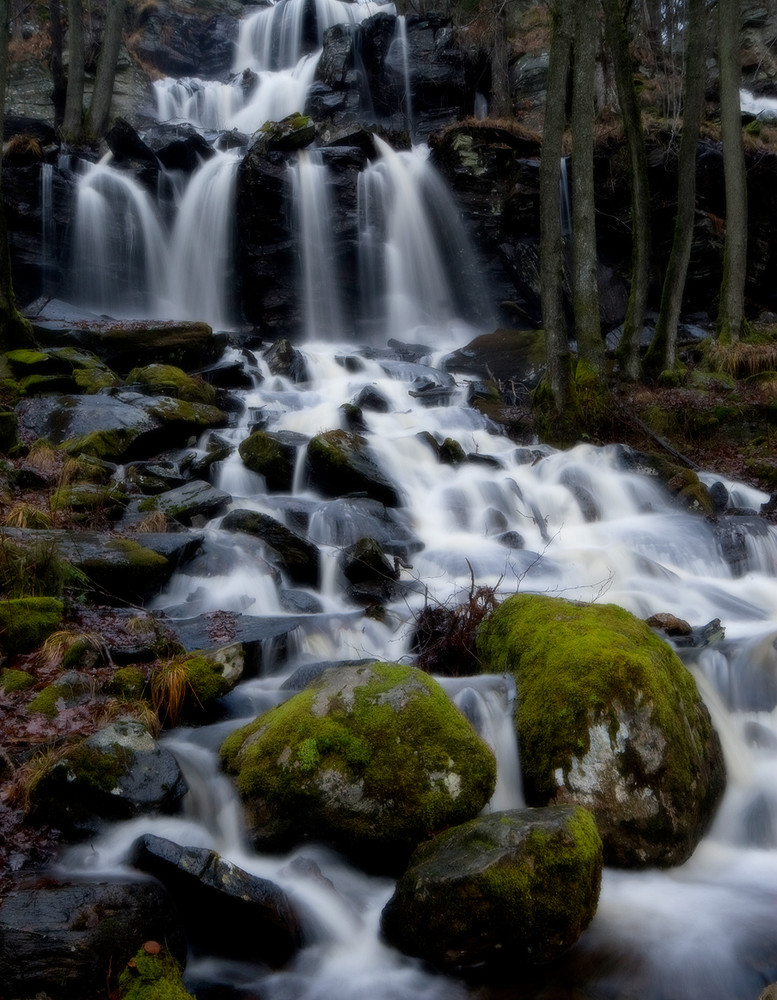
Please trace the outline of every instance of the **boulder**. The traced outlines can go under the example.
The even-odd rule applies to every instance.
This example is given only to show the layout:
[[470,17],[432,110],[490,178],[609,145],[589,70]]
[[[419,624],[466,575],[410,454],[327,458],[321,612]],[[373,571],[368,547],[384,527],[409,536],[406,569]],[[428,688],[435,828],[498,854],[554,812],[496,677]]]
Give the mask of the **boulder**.
[[127,377],[127,382],[136,384],[141,391],[150,395],[167,396],[195,403],[214,405],[216,401],[216,390],[203,379],[187,375],[183,370],[173,365],[161,364],[152,364],[141,368],[132,368]]
[[5,656],[33,651],[53,632],[58,628],[64,612],[64,607],[62,602],[51,597],[22,597],[22,598],[0,601],[0,650]]
[[238,30],[238,20],[242,9],[239,3],[232,2],[220,4],[218,10],[210,5],[182,4],[172,0],[159,2],[133,9],[133,23],[128,45],[131,55],[153,76],[160,75],[176,77],[195,76],[207,79],[226,77],[231,70]]
[[120,384],[120,379],[91,352],[72,347],[46,348],[40,350],[20,349],[8,352],[5,356],[18,383],[26,395],[41,395],[49,392],[94,394],[103,389],[112,388]]
[[291,492],[298,447],[297,443],[282,435],[269,433],[258,429],[241,442],[238,449],[241,459],[248,468],[264,477],[267,488],[270,492]]
[[197,519],[210,519],[224,513],[231,502],[231,495],[202,480],[193,481],[140,502],[138,512],[144,514],[155,511],[161,511],[170,518],[185,525],[190,525]]
[[234,775],[245,809],[252,838],[260,849],[282,850],[303,839],[327,840],[372,869],[395,870],[405,862],[414,847],[436,829],[473,818],[493,794],[496,764],[491,752],[433,679],[415,668],[386,664],[374,664],[327,670],[300,693],[231,734],[220,749],[226,771]]
[[207,952],[255,962],[260,960],[274,967],[285,965],[302,943],[302,929],[287,895],[272,881],[250,874],[206,848],[183,847],[173,842],[147,833],[133,844],[130,860],[135,867],[154,876],[166,887],[179,909],[191,945]]
[[566,952],[592,920],[597,907],[602,871],[602,844],[592,815],[578,806],[557,806],[538,809],[523,809],[481,816],[443,833],[418,847],[382,915],[382,933],[392,944],[443,969],[456,972],[491,966],[513,969],[518,965],[550,963]]
[[520,594],[507,599],[480,628],[477,645],[483,669],[488,672],[512,671],[517,682],[516,721],[526,799],[532,805],[579,803],[594,813],[604,844],[605,863],[626,867],[669,866],[682,863],[691,855],[710,823],[725,786],[725,769],[720,743],[693,678],[670,647],[643,622],[615,605],[581,605],[550,597]]
[[291,343],[286,339],[281,339],[269,347],[263,354],[271,374],[285,377],[295,383],[305,382],[309,380],[309,375],[304,357],[300,351],[292,347]]
[[327,496],[340,497],[350,493],[361,493],[390,507],[400,506],[400,498],[398,490],[384,475],[370,456],[366,440],[359,435],[341,430],[331,430],[318,435],[311,440],[308,446],[306,461],[308,479],[311,487]]
[[53,825],[72,837],[93,834],[102,821],[124,819],[147,813],[175,813],[188,787],[173,755],[159,745],[142,723],[132,718],[124,718],[105,727],[69,749],[66,756],[53,765],[36,785],[32,797],[32,812],[38,821]]
[[384,603],[396,596],[396,582],[399,577],[398,568],[388,560],[379,544],[372,538],[366,537],[360,539],[342,552],[339,558],[339,565],[349,585],[349,595],[355,602],[363,604]]
[[11,997],[32,997],[40,992],[51,997],[91,997],[105,992],[107,980],[121,971],[132,955],[149,939],[164,941],[171,952],[183,963],[186,956],[186,943],[178,914],[164,888],[155,881],[122,879],[81,882],[61,881],[49,875],[44,878],[13,882],[0,903],[0,977],[4,995]]
[[319,553],[317,547],[268,515],[250,510],[234,510],[227,514],[221,523],[221,527],[226,530],[241,531],[258,537],[271,549],[280,568],[296,583],[317,587],[319,580]]

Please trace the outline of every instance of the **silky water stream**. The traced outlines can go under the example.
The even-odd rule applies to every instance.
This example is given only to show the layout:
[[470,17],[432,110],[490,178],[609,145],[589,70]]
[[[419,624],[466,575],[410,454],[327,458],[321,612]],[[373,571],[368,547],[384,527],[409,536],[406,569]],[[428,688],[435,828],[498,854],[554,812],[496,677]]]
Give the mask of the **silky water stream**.
[[[370,334],[370,348],[344,342],[336,263],[321,251],[331,229],[325,217],[327,170],[314,149],[290,173],[308,340],[303,349],[310,379],[300,385],[270,373],[260,355],[234,350],[255,377],[239,425],[219,433],[236,446],[255,424],[308,437],[341,424],[340,407],[368,387],[384,396],[386,412],[364,409],[365,435],[380,467],[401,491],[402,504],[391,512],[361,498],[322,499],[304,481],[302,461],[290,495],[271,493],[235,454],[213,468],[213,482],[233,495],[233,507],[265,512],[299,530],[301,523],[322,554],[319,586],[289,592],[245,537],[208,524],[200,556],[174,576],[153,607],[173,619],[214,611],[280,617],[292,613],[296,624],[280,656],[267,648],[262,677],[245,681],[225,700],[223,720],[210,726],[170,733],[165,744],[179,759],[190,788],[183,816],[138,819],[114,827],[62,859],[66,868],[95,873],[122,869],[135,838],[149,831],[188,846],[209,846],[244,869],[282,884],[304,917],[307,943],[290,965],[281,971],[197,954],[185,974],[192,990],[244,1000],[460,1000],[472,996],[625,1000],[753,1000],[777,970],[777,531],[754,515],[735,514],[736,560],[723,527],[679,509],[659,483],[639,470],[626,448],[580,445],[564,453],[544,447],[518,447],[466,403],[467,380],[441,368],[442,354],[491,329],[484,291],[474,282],[458,217],[422,149],[399,154],[377,142],[379,155],[359,180],[357,331]],[[227,733],[288,696],[281,684],[299,665],[364,657],[408,662],[413,618],[426,601],[446,603],[468,595],[473,580],[505,595],[520,590],[619,604],[642,617],[668,610],[697,626],[720,617],[725,639],[685,654],[723,739],[729,784],[712,829],[687,864],[671,871],[605,871],[597,917],[565,960],[534,978],[525,973],[492,994],[439,975],[380,942],[379,913],[393,890],[390,880],[366,875],[323,847],[307,844],[285,857],[258,856],[248,845],[235,792],[218,768],[217,750]],[[77,214],[73,298],[100,311],[206,319],[222,329],[235,322],[229,254],[238,151],[210,159],[186,184],[171,179],[165,209],[134,180],[104,164],[83,169]],[[244,82],[162,81],[156,85],[159,118],[191,121],[204,129],[253,128],[301,109],[319,54],[303,45],[302,0],[284,0],[247,16],[236,52],[236,67],[256,74],[251,89]],[[451,696],[496,751],[500,779],[490,810],[522,804],[518,754],[511,721],[515,690],[507,677],[480,677],[444,682]],[[347,598],[337,559],[343,548],[369,534],[409,554],[401,599],[388,604],[384,622],[373,620]],[[377,7],[318,0],[318,27],[366,18]],[[470,459],[460,465],[440,465],[423,434],[458,440]],[[758,510],[766,495],[726,482],[730,508]],[[413,360],[384,346],[391,339],[432,345]],[[407,34],[399,37],[401,72],[406,72]]]

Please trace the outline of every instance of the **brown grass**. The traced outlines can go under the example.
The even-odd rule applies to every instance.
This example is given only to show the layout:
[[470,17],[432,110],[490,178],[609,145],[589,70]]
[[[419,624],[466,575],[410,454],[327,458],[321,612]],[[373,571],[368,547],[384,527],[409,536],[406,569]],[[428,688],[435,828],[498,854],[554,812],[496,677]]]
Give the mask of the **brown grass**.
[[13,505],[2,519],[2,525],[6,527],[34,529],[44,529],[51,528],[53,523],[51,516],[34,504],[24,501],[20,501]]
[[754,344],[741,342],[734,344],[723,344],[714,340],[709,349],[709,360],[713,370],[725,372],[737,378],[742,378],[775,371],[777,367],[777,343]]

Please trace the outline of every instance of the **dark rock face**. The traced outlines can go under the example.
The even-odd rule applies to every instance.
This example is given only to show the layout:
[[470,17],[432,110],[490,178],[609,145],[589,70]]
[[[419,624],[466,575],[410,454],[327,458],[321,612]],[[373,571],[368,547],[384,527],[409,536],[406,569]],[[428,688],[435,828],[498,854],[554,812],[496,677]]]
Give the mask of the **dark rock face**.
[[350,493],[365,493],[369,497],[391,507],[400,505],[400,496],[398,490],[385,476],[368,453],[365,440],[354,434],[336,429],[317,436],[310,441],[307,453],[307,474],[311,486],[327,496],[340,497]]
[[592,815],[580,807],[566,807],[515,810],[483,816],[443,833],[417,849],[382,914],[382,931],[391,943],[442,968],[457,971],[493,965],[502,967],[552,962],[567,950],[590,922],[597,908],[602,868],[602,846]]
[[399,576],[398,568],[388,561],[379,544],[373,538],[362,538],[343,552],[340,557],[340,566],[349,586],[349,593],[352,599],[362,604],[381,603],[392,599],[396,593],[396,582]]
[[319,578],[319,553],[315,546],[268,515],[248,510],[236,510],[229,513],[222,522],[221,527],[226,530],[240,531],[258,536],[273,552],[280,566],[295,583],[317,586]]
[[229,5],[229,12],[214,13],[198,11],[195,5],[164,1],[138,8],[133,32],[129,41],[129,49],[136,59],[163,75],[176,77],[197,76],[204,78],[220,78],[226,76],[231,68],[234,44],[238,31],[239,4]]
[[158,878],[170,893],[179,909],[191,944],[208,952],[251,961],[262,960],[275,967],[285,964],[302,944],[302,930],[287,895],[274,882],[251,875],[208,849],[182,846],[148,833],[133,844],[131,860],[134,866]]
[[47,879],[21,882],[12,887],[0,904],[0,977],[5,995],[12,996],[33,996],[39,992],[55,997],[91,996],[104,989],[109,975],[118,973],[147,939],[162,940],[179,961],[185,961],[186,943],[179,916],[162,885],[151,881],[116,880],[84,883]]

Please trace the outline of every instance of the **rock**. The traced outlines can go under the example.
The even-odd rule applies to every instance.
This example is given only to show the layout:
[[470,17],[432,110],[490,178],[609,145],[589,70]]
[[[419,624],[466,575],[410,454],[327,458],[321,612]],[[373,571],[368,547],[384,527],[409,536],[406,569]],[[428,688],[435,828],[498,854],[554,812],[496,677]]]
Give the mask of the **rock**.
[[258,132],[256,140],[262,152],[280,152],[295,151],[311,144],[315,139],[315,125],[310,117],[296,113],[276,122],[266,122]]
[[45,348],[41,350],[16,350],[8,352],[5,356],[17,381],[27,395],[40,395],[48,392],[92,394],[120,385],[120,379],[92,353],[72,347],[59,348]]
[[397,490],[382,473],[369,455],[366,440],[358,435],[341,430],[332,430],[316,436],[309,442],[306,461],[308,479],[311,487],[327,496],[340,497],[350,493],[362,493],[390,507],[400,506],[400,498]]
[[384,394],[373,385],[365,385],[360,391],[354,399],[353,404],[361,410],[369,410],[375,412],[385,413],[389,411],[390,407],[389,401]]
[[498,330],[494,333],[479,336],[464,347],[446,356],[441,363],[446,370],[474,375],[480,378],[497,379],[502,382],[512,381],[533,388],[537,386],[544,372],[544,337],[541,331]]
[[187,787],[175,758],[155,741],[143,724],[134,719],[124,718],[104,728],[71,748],[38,782],[32,796],[32,813],[38,822],[48,823],[75,837],[93,834],[102,821],[124,819],[147,813],[173,813],[178,811]]
[[689,636],[692,631],[690,624],[670,613],[657,613],[646,619],[646,624],[652,628],[660,630],[671,636]]
[[212,7],[185,6],[181,4],[162,1],[133,10],[133,29],[129,37],[128,47],[132,56],[143,66],[159,75],[175,77],[197,76],[206,79],[225,77],[231,70],[241,6],[237,3],[222,4],[215,13]]
[[147,833],[133,844],[130,857],[132,865],[162,881],[180,911],[189,940],[193,946],[206,952],[254,962],[260,960],[274,967],[283,966],[301,946],[302,930],[291,903],[285,893],[273,882],[248,873],[206,848],[186,847]]
[[571,947],[593,918],[598,902],[602,869],[602,844],[592,815],[580,806],[558,806],[538,809],[523,809],[481,816],[441,834],[417,849],[382,914],[381,929],[388,942],[445,970],[455,972],[496,966],[514,973],[515,966],[552,963]]
[[545,596],[517,595],[507,599],[479,629],[477,647],[485,672],[513,671],[517,686],[516,722],[526,798],[532,806],[573,802],[588,807],[596,818],[608,864],[635,868],[681,864],[690,856],[709,825],[725,786],[725,769],[719,740],[693,679],[671,648],[641,621],[614,605],[580,605]]
[[209,520],[225,512],[231,503],[231,495],[201,480],[195,480],[140,502],[138,513],[145,514],[155,511],[161,511],[170,518],[185,525],[190,525],[197,519]]
[[0,651],[7,656],[33,651],[60,625],[64,610],[62,602],[51,597],[22,597],[22,598],[0,601]]
[[159,941],[145,941],[143,946],[128,963],[120,975],[116,1000],[151,1000],[155,997],[167,1000],[196,1000],[193,994],[188,993],[183,985],[180,966],[172,956],[163,952]]
[[194,403],[200,403],[208,405],[216,405],[216,390],[202,378],[192,377],[176,366],[161,364],[152,364],[144,367],[131,369],[127,377],[127,382],[136,384],[141,390],[151,395],[172,397]]
[[381,604],[391,600],[396,596],[396,582],[400,576],[397,567],[388,561],[382,549],[375,539],[367,537],[360,539],[341,553],[339,559],[339,565],[349,585],[348,591],[351,599],[360,604]]
[[152,164],[156,164],[156,158],[154,152],[144,141],[133,126],[125,119],[120,116],[115,119],[105,135],[105,140],[114,158],[118,162],[129,160],[135,160]]
[[248,510],[233,510],[222,520],[221,527],[226,530],[240,531],[257,536],[272,550],[282,570],[296,583],[317,587],[319,580],[319,552],[315,545],[293,532],[276,520],[268,515]]
[[218,700],[230,692],[241,678],[245,665],[245,657],[239,644],[234,644],[212,653],[196,649],[184,655],[162,661],[155,670],[152,679],[152,689],[156,709],[162,721],[175,726],[179,721],[200,722],[214,715]]
[[493,792],[495,765],[492,754],[434,680],[415,668],[375,664],[328,670],[303,691],[229,736],[221,748],[222,764],[234,776],[245,807],[252,838],[259,848],[281,850],[302,839],[324,839],[373,869],[394,870],[405,861],[416,844],[436,829],[474,817]]
[[241,442],[238,448],[241,459],[248,468],[264,477],[267,489],[272,492],[291,492],[298,448],[296,443],[281,435],[257,430]]
[[272,374],[287,378],[295,383],[305,382],[309,380],[309,375],[304,357],[298,349],[293,348],[288,340],[283,339],[276,342],[263,353],[264,357]]
[[0,978],[4,993],[10,997],[33,997],[40,991],[52,997],[93,997],[106,990],[106,981],[119,972],[145,940],[161,940],[182,963],[186,958],[186,943],[178,914],[164,888],[154,881],[122,879],[81,882],[61,881],[49,875],[44,878],[14,882],[0,903]]

